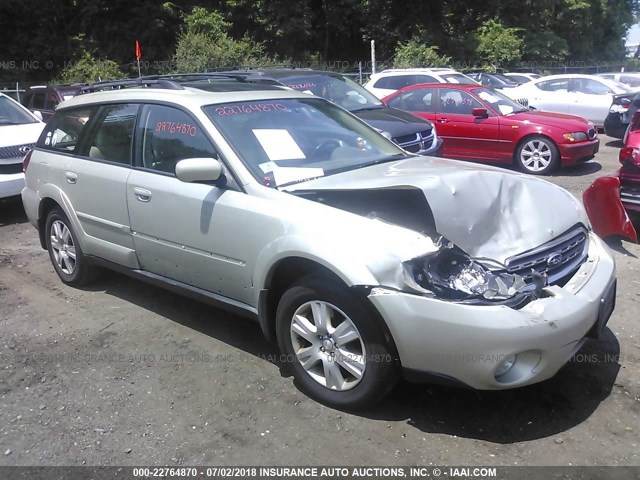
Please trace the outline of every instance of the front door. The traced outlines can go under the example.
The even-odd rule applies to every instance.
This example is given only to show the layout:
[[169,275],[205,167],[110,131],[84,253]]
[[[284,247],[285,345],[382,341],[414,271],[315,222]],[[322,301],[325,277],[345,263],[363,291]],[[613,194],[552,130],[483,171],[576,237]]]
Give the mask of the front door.
[[468,93],[462,90],[450,88],[439,88],[439,106],[435,118],[436,130],[443,140],[443,156],[447,157],[474,160],[492,161],[493,162],[500,161],[499,120],[493,113],[489,111],[489,118],[474,117],[471,112],[475,108],[487,108]]
[[136,140],[136,165],[127,182],[127,200],[136,253],[142,269],[165,277],[249,304],[252,296],[250,267],[253,263],[247,261],[249,236],[238,233],[245,225],[242,213],[243,209],[252,210],[248,203],[253,199],[244,193],[210,184],[181,182],[175,175],[175,166],[179,160],[190,158],[217,158],[216,150],[198,123],[188,113],[173,107],[158,105],[146,105],[141,113]]

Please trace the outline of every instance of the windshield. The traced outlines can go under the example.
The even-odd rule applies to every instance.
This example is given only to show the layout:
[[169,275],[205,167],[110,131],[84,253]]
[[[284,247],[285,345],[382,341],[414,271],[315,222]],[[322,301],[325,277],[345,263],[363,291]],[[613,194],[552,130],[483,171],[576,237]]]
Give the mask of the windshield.
[[345,77],[338,75],[301,75],[280,79],[284,84],[293,89],[325,98],[333,102],[350,111],[354,111],[371,108],[377,108],[383,106],[382,102],[361,86],[355,82]]
[[477,84],[477,82],[470,78],[462,74],[458,73],[452,74],[444,74],[440,76],[448,83],[459,84]]
[[23,109],[20,105],[6,96],[0,95],[0,126],[26,124],[35,123],[38,121]]
[[503,115],[507,115],[519,112],[528,111],[524,106],[510,99],[510,98],[498,91],[486,88],[473,89],[473,93],[486,103],[491,106],[493,110]]
[[253,175],[261,184],[272,187],[280,187],[285,185],[404,157],[408,155],[393,143],[348,113],[332,104],[320,99],[308,98],[237,102],[204,107],[205,112],[218,128]]

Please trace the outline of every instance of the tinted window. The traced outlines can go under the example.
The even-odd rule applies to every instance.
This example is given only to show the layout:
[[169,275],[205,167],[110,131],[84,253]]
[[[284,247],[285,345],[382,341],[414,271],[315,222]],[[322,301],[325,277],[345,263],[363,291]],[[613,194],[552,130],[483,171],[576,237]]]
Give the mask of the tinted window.
[[552,91],[567,92],[569,87],[569,79],[555,79],[553,80],[543,81],[536,84],[536,87],[542,90],[547,91]]
[[485,108],[482,104],[466,92],[460,90],[443,88],[440,91],[440,96],[441,110],[443,113],[466,114],[471,115],[474,108]]
[[47,109],[50,110],[55,110],[59,102],[57,95],[56,95],[52,93],[48,93],[47,96]]
[[402,110],[418,112],[435,112],[433,101],[433,93],[434,89],[428,88],[422,88],[420,89],[412,90],[405,92],[395,97],[388,102],[388,105]]
[[294,76],[281,79],[288,87],[327,99],[350,111],[356,111],[363,108],[382,105],[382,102],[361,86],[355,82],[343,76],[326,74],[328,75],[316,75]]
[[398,75],[381,78],[374,86],[376,88],[381,88],[398,90],[407,86],[423,83],[438,83],[434,77],[422,74],[411,75]]
[[94,159],[126,164],[131,164],[131,153],[133,134],[138,105],[125,104],[121,105],[113,105],[102,107],[98,113],[86,143],[86,152],[81,153]]
[[178,161],[189,158],[218,158],[215,149],[198,124],[186,113],[176,108],[157,105],[149,105],[144,107],[139,124],[139,132],[140,142],[137,149],[142,167],[175,174],[175,166]]
[[34,93],[33,95],[31,107],[33,109],[45,109],[46,102],[45,104],[46,97],[44,92],[40,92],[38,93]]
[[37,146],[45,149],[68,153],[75,153],[78,146],[80,137],[86,126],[94,113],[95,109],[85,108],[69,110],[58,111],[47,124]]

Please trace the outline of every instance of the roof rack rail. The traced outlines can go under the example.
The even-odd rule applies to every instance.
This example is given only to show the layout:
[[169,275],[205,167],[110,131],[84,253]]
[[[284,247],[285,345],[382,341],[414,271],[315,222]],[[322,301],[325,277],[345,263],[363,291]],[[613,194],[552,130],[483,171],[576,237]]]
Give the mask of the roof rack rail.
[[233,80],[244,83],[262,83],[276,85],[283,85],[275,79],[251,72],[237,72],[215,72],[191,73],[167,74],[143,77],[143,79],[156,79],[169,80],[177,82],[215,81],[216,80]]
[[142,87],[143,88],[156,88],[174,90],[182,90],[185,88],[178,83],[169,79],[165,79],[157,77],[145,77],[133,79],[111,80],[109,81],[95,82],[81,88],[80,93],[91,93],[106,90],[118,90],[126,88]]

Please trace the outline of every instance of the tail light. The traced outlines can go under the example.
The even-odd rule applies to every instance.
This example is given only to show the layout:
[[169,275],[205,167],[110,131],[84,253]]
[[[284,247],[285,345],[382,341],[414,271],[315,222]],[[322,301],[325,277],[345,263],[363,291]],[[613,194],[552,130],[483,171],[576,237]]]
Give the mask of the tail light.
[[640,149],[631,147],[625,147],[620,150],[619,159],[620,163],[624,165],[628,164],[632,164],[639,168],[640,168]]
[[26,155],[23,160],[23,172],[26,172],[30,162],[33,151],[34,150],[30,150]]

